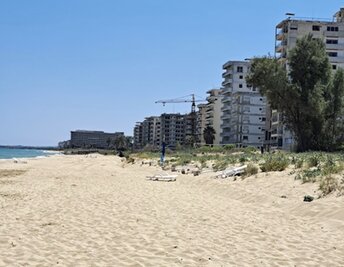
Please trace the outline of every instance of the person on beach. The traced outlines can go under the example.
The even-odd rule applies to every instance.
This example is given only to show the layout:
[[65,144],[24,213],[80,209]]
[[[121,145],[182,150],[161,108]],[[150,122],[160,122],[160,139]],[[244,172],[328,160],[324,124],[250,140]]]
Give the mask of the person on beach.
[[161,165],[165,164],[164,163],[165,154],[166,146],[165,142],[162,142],[161,158],[160,161]]

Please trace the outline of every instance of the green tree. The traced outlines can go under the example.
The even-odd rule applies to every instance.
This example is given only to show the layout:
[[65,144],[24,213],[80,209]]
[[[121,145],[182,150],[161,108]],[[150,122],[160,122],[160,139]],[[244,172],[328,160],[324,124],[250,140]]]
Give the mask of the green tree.
[[123,151],[128,149],[128,145],[126,137],[123,135],[120,135],[116,136],[113,140],[113,145],[116,150],[120,150]]
[[326,132],[328,143],[328,150],[332,150],[336,148],[340,142],[343,142],[343,128],[344,95],[344,71],[340,68],[335,73],[332,81],[327,90],[326,95],[327,104],[326,107],[326,126],[327,130]]
[[208,126],[204,129],[203,133],[204,139],[206,143],[206,144],[211,145],[213,144],[215,137],[216,132],[213,127],[209,126]]
[[[320,39],[314,38],[310,35],[308,35],[296,41],[296,47],[290,51],[287,62],[287,66],[280,63],[277,59],[269,57],[257,58],[253,59],[250,73],[247,77],[247,82],[260,89],[260,92],[267,97],[272,108],[276,109],[283,114],[284,122],[293,133],[297,142],[297,150],[300,151],[329,149],[328,140],[325,136],[327,135],[329,126],[326,120],[328,116],[337,117],[340,109],[336,104],[336,115],[330,112],[329,104],[335,95],[331,91],[341,90],[339,76],[336,82],[331,83],[331,66],[325,48],[324,42]],[[338,75],[343,77],[343,73]]]

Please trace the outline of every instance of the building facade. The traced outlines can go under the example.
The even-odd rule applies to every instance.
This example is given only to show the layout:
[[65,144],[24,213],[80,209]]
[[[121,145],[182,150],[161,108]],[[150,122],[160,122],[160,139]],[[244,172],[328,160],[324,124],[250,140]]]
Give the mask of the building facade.
[[[290,17],[282,21],[276,25],[275,50],[275,55],[282,64],[288,69],[288,63],[287,58],[291,49],[295,48],[297,39],[298,39],[310,34],[315,38],[319,38],[324,41],[331,66],[334,71],[339,68],[344,68],[344,8],[342,8],[334,14],[333,19],[325,20],[305,19],[301,19]],[[295,147],[295,142],[292,134],[283,123],[282,116],[275,110],[270,110],[269,123],[267,131],[267,145],[274,148],[287,150],[291,150]]]
[[134,130],[134,147],[137,149],[143,148],[148,145],[152,148],[159,149],[164,141],[168,147],[173,149],[180,145],[185,145],[190,143],[193,136],[193,127],[197,127],[192,124],[196,122],[193,118],[194,114],[187,114],[183,115],[178,113],[165,113],[158,116],[154,116],[146,118],[143,122],[139,122],[135,125]]
[[250,61],[229,61],[223,65],[224,72],[223,75],[224,80],[222,84],[222,110],[221,121],[221,139],[222,144],[236,144],[237,147],[241,147],[254,146],[259,148],[263,146],[265,137],[266,121],[266,98],[259,93],[259,90],[246,83],[246,76],[249,71],[250,65]]
[[102,131],[93,131],[81,130],[77,130],[75,131],[71,131],[71,136],[70,143],[71,147],[76,148],[108,148],[111,142],[120,136],[124,136],[123,132],[110,133],[106,133]]
[[205,124],[206,128],[208,126],[212,127],[215,131],[215,135],[214,144],[218,146],[221,142],[221,117],[222,99],[223,97],[221,89],[212,89],[208,91],[207,92],[208,96],[206,99],[208,103],[206,104],[205,117]]
[[206,126],[206,111],[207,105],[205,104],[198,104],[197,107],[198,107],[197,116],[197,121],[196,125],[197,133],[197,143],[203,145],[205,144],[204,135],[204,130]]

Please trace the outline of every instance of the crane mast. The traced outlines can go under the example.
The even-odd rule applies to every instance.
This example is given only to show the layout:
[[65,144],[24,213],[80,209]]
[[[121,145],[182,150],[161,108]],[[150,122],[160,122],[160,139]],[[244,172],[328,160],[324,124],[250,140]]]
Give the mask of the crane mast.
[[[191,111],[190,115],[192,139],[191,142],[193,146],[196,142],[197,138],[196,127],[196,118],[197,120],[196,113],[196,102],[201,102],[205,100],[196,100],[194,94],[193,94],[180,98],[164,100],[159,100],[154,103],[162,103],[164,107],[166,103],[184,103],[191,102]],[[190,97],[185,99],[184,100],[185,97]]]

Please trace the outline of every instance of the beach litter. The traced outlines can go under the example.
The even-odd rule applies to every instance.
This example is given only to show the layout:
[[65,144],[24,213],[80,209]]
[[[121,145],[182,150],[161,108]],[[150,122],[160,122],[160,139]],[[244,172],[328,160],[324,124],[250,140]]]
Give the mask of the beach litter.
[[156,181],[166,181],[164,182],[176,181],[176,179],[178,175],[171,175],[167,173],[160,173],[162,174],[158,174],[151,176],[146,176],[147,180]]
[[244,165],[244,166],[228,168],[221,172],[216,175],[216,178],[226,178],[235,176],[240,175],[245,172],[245,170],[247,167],[247,165]]

